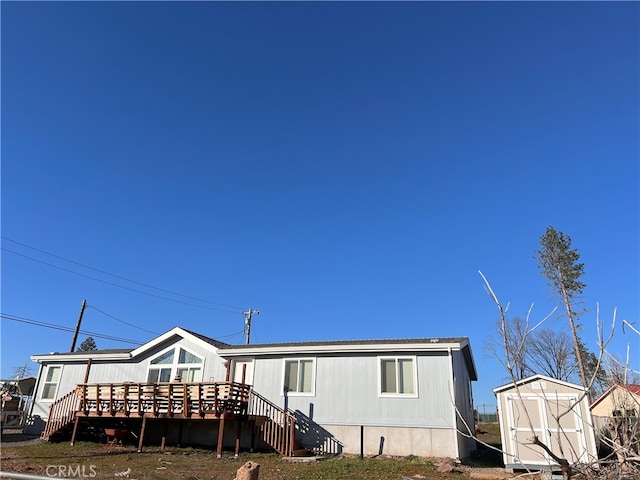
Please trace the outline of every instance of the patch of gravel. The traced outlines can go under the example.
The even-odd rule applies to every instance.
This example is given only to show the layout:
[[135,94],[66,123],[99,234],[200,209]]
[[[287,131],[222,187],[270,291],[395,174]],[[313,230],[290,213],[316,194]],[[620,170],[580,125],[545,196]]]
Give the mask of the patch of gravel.
[[47,443],[46,440],[41,439],[38,435],[27,434],[23,433],[22,429],[12,429],[8,428],[3,430],[0,439],[0,443],[12,446],[31,445],[41,443]]

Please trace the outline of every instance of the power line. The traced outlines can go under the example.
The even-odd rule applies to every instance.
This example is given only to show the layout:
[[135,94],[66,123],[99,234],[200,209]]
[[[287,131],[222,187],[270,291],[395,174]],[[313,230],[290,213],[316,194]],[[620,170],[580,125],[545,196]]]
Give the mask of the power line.
[[158,332],[147,330],[141,327],[139,327],[135,325],[122,320],[110,314],[103,311],[92,305],[88,304],[87,303],[87,307],[91,308],[101,313],[106,316],[111,318],[119,322],[142,331],[156,335],[157,335],[161,334]]
[[[74,328],[64,326],[35,320],[26,318],[4,313],[0,313],[0,318],[27,324],[68,332],[75,332]],[[142,345],[146,342],[143,342],[116,337],[94,332],[80,330],[79,333],[85,335],[103,339],[138,345]],[[245,333],[245,331],[243,330],[238,332],[222,336],[216,336],[217,340],[233,337]],[[110,317],[116,318],[104,312],[101,312]],[[95,309],[95,307],[88,305],[87,306]]]
[[49,266],[86,278],[119,288],[141,294],[173,302],[205,309],[233,313],[240,313],[238,311],[217,308],[174,299],[135,289],[118,284],[94,277],[72,270],[38,259],[29,256],[6,248],[2,246],[1,250],[5,251],[24,258]]
[[216,340],[220,340],[233,337],[244,334],[245,332],[245,330],[244,330],[231,334],[223,336],[216,336]]
[[145,283],[99,269],[46,251],[26,244],[4,236],[0,236],[3,239],[16,244],[30,249],[59,259],[91,270],[142,286],[173,295],[205,303],[241,310],[241,308],[234,306],[199,298],[182,294],[169,290],[161,288]]
[[[0,318],[4,319],[43,327],[68,332],[75,332],[74,328],[53,324],[25,318],[3,313],[0,313]],[[79,333],[90,336],[109,340],[138,345],[141,345],[145,342],[141,342],[112,336],[99,333],[81,330]]]

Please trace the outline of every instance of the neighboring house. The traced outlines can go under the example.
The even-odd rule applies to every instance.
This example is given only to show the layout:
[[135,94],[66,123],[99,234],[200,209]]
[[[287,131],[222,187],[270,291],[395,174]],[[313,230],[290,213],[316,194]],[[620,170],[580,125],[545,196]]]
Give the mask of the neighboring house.
[[497,397],[498,411],[502,441],[503,459],[505,467],[510,471],[522,469],[533,470],[559,470],[559,464],[554,458],[533,442],[535,436],[550,449],[555,455],[572,463],[588,463],[597,460],[597,451],[586,389],[580,386],[541,375],[535,375],[530,377],[498,387],[493,390]]
[[637,452],[638,448],[637,438],[638,434],[638,419],[640,415],[640,385],[634,384],[618,384],[611,385],[598,399],[591,404],[591,412],[598,438],[604,445],[611,446],[612,441],[632,448]]
[[640,385],[634,384],[615,384],[610,387],[597,399],[591,405],[591,412],[594,417],[610,417],[617,416],[638,417],[640,413]]
[[[41,364],[32,413],[47,420],[50,406],[79,398],[83,406],[72,408],[83,421],[104,420],[110,416],[129,423],[132,430],[149,441],[216,444],[220,453],[222,444],[233,445],[234,429],[226,433],[223,422],[225,417],[237,421],[236,445],[247,447],[273,445],[265,435],[281,436],[288,431],[284,418],[291,418],[292,444],[275,450],[292,455],[294,448],[305,448],[312,451],[372,455],[383,454],[465,458],[475,449],[475,441],[460,432],[475,431],[471,382],[478,379],[468,338],[451,338],[318,342],[242,345],[229,345],[181,328],[176,327],[134,350],[109,350],[35,355],[31,358]],[[238,394],[239,407],[218,406],[231,398],[225,385],[232,385],[237,393],[247,384],[250,393]],[[145,410],[143,393],[154,387],[154,403]],[[185,420],[179,429],[167,429],[167,422]],[[216,395],[208,400],[203,391],[215,387]],[[257,429],[261,429],[261,439],[255,440]],[[157,393],[161,386],[168,394]],[[169,405],[160,406],[162,397]],[[65,417],[68,424],[73,417]]]
[[0,381],[0,429],[7,427],[24,427],[32,399],[36,378],[32,376],[22,378]]

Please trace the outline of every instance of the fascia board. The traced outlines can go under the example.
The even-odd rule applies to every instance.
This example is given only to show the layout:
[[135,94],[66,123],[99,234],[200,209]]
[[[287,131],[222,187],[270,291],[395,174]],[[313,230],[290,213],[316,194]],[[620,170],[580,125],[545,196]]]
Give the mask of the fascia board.
[[140,346],[131,352],[131,357],[134,358],[140,355],[176,335],[185,338],[209,351],[217,351],[216,347],[208,343],[179,327],[174,327],[174,328],[157,337],[149,342]]
[[130,352],[126,352],[124,353],[113,353],[105,354],[95,353],[93,354],[89,353],[80,355],[76,354],[58,354],[36,355],[31,356],[30,359],[35,362],[42,363],[47,361],[51,363],[60,362],[93,360],[126,360],[131,358]]
[[531,383],[535,381],[546,381],[571,388],[578,389],[576,390],[586,391],[586,389],[581,385],[571,383],[560,380],[540,374],[537,374],[532,376],[513,382],[497,387],[493,389],[494,394],[513,388],[517,386],[519,387],[525,384]]
[[378,344],[336,345],[329,344],[325,345],[303,345],[273,346],[254,348],[250,346],[240,348],[224,349],[219,349],[218,354],[223,357],[253,356],[257,357],[259,356],[292,354],[341,353],[375,353],[411,351],[423,351],[427,352],[441,351],[446,352],[450,350],[460,350],[462,344],[458,343],[449,343],[436,342],[432,343]]

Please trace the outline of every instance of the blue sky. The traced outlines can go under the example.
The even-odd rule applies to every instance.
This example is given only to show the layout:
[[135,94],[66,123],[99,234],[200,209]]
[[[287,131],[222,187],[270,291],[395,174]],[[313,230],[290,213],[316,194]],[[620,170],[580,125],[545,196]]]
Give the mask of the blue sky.
[[[6,315],[74,328],[83,298],[88,300],[82,330],[142,343],[177,325],[232,343],[243,343],[243,310],[260,309],[252,327],[252,342],[455,336],[469,336],[481,378],[474,387],[476,403],[495,403],[491,388],[505,383],[505,374],[482,347],[498,315],[477,272],[481,269],[511,314],[523,316],[534,302],[533,319],[541,319],[555,303],[533,257],[541,236],[549,224],[571,236],[585,266],[583,337],[595,349],[595,308],[608,323],[616,306],[619,320],[639,322],[639,4],[635,2],[479,2],[317,2],[192,2],[2,2],[2,377],[10,375],[33,354],[69,350],[72,333],[8,319]],[[640,369],[640,339],[618,325],[611,349],[623,355],[628,344],[636,367]],[[94,337],[101,349],[136,346]],[[565,329],[562,317],[548,326]]]

